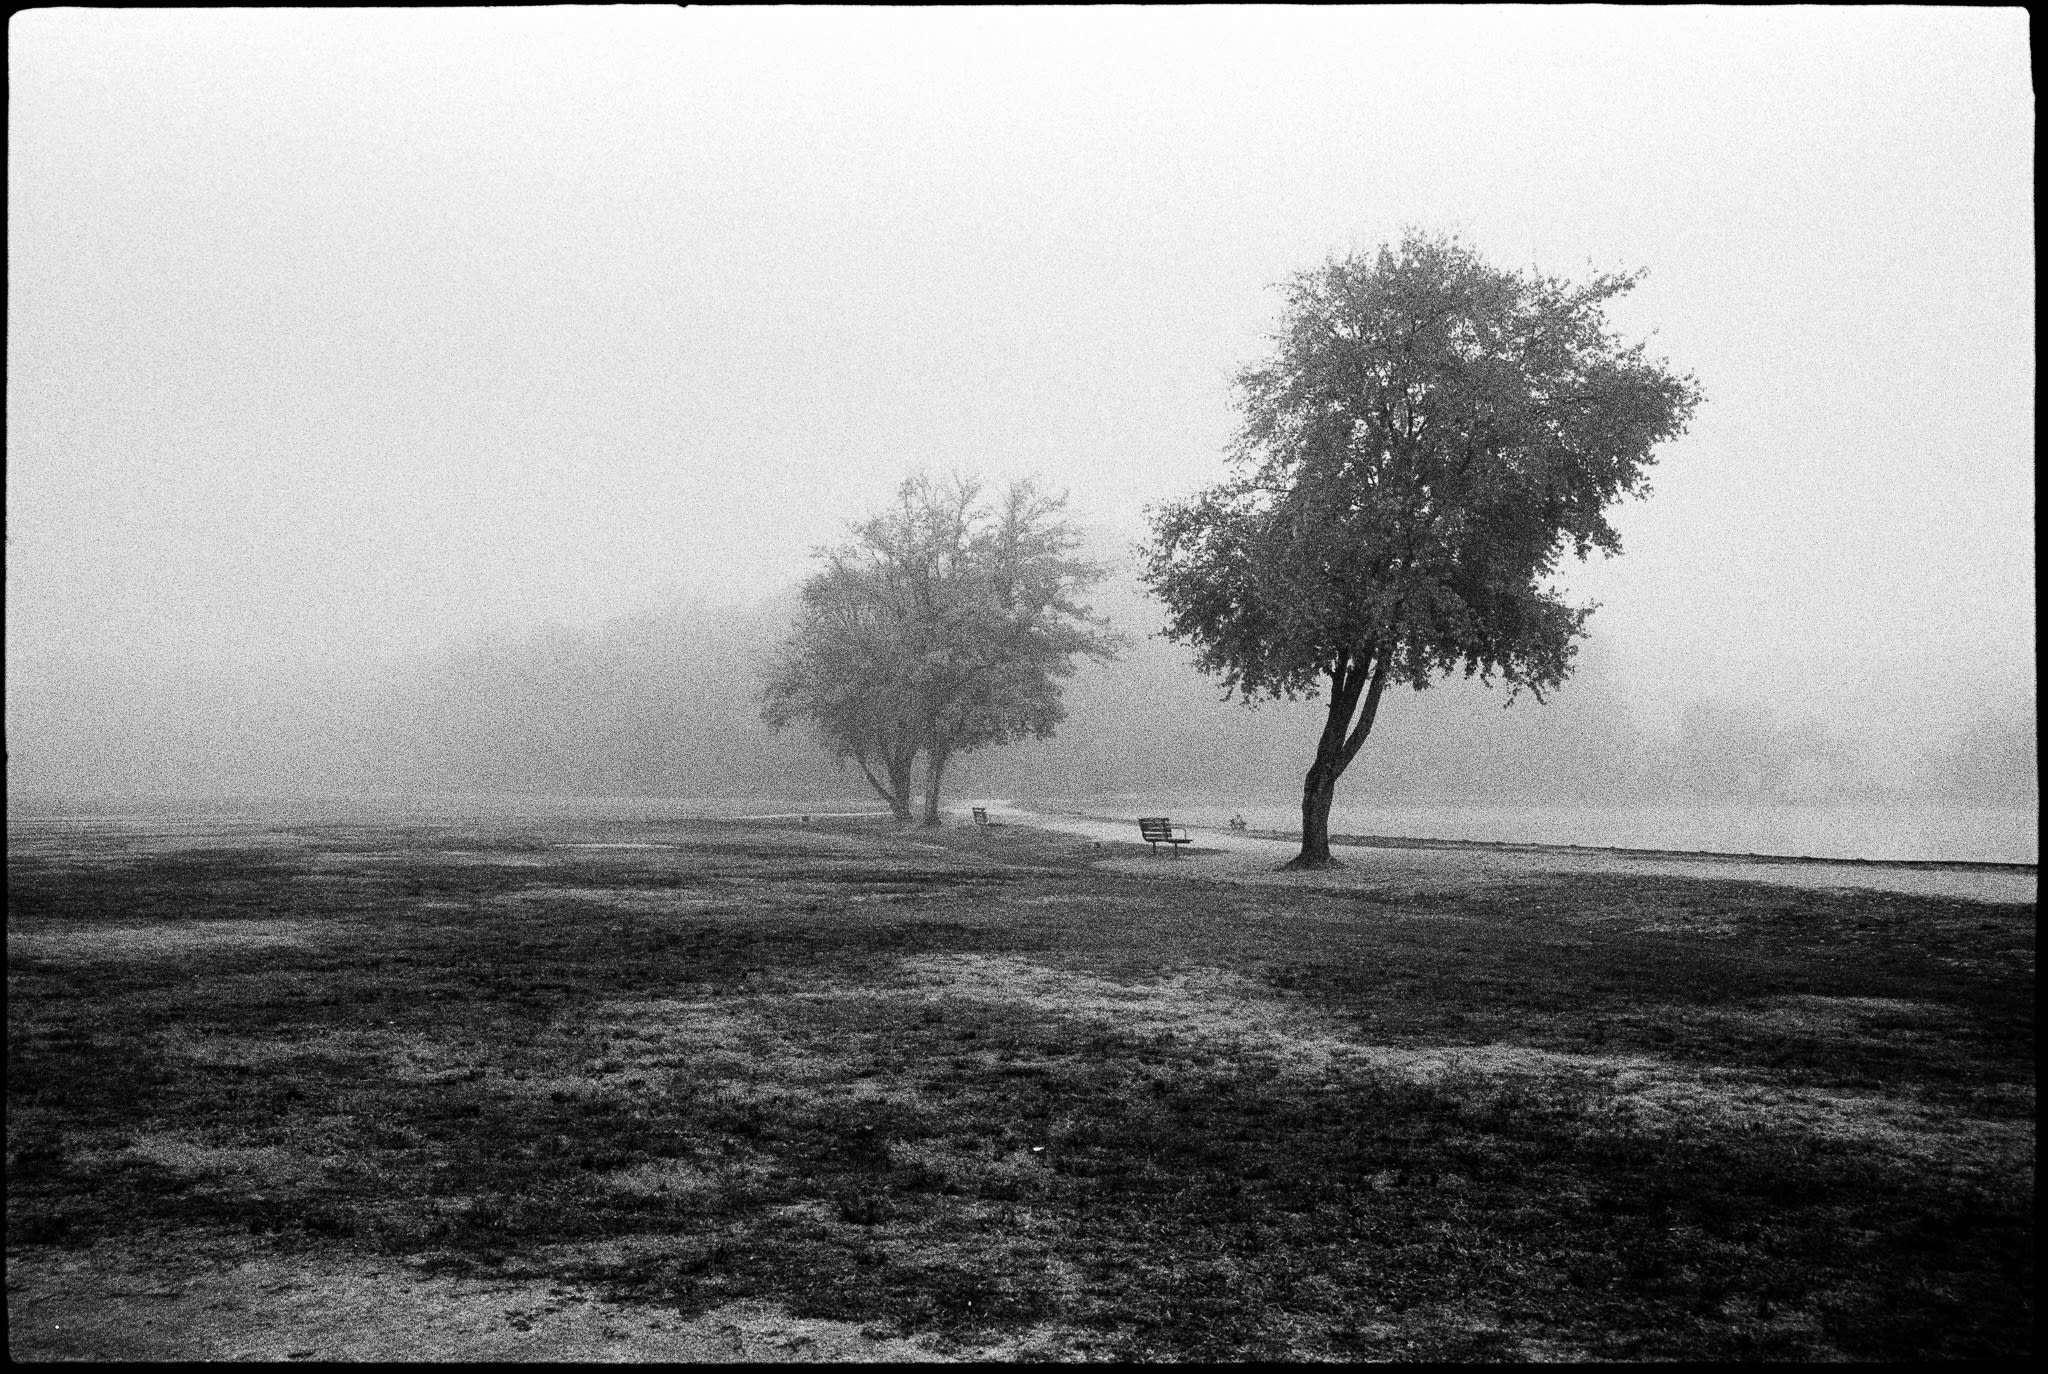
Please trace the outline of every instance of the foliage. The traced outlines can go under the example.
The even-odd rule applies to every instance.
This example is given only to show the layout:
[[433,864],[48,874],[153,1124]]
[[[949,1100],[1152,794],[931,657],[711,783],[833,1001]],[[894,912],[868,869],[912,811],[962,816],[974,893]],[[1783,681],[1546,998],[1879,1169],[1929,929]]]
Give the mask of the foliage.
[[896,688],[900,648],[889,640],[897,627],[863,594],[861,584],[838,579],[838,584],[807,585],[797,627],[767,685],[763,715],[771,727],[779,730],[800,719],[810,719],[838,763],[851,759],[900,820],[908,820],[910,775],[921,737],[911,704]]
[[919,474],[903,482],[893,506],[852,526],[852,539],[819,553],[823,564],[802,586],[803,612],[767,687],[765,714],[773,726],[808,717],[839,759],[852,758],[901,818],[907,818],[909,765],[921,751],[926,761],[926,823],[937,824],[937,789],[951,756],[1028,737],[1048,738],[1064,715],[1059,692],[1079,656],[1112,658],[1122,642],[1077,598],[1104,575],[1100,566],[1074,554],[1081,538],[1064,516],[1065,497],[1046,494],[1031,479],[1013,483],[994,506],[982,501],[980,482],[966,477],[940,482]]
[[[1328,695],[1331,711],[1303,797],[1320,797],[1325,820],[1330,790],[1369,733],[1382,689],[1390,679],[1419,689],[1457,668],[1538,697],[1563,682],[1592,605],[1574,605],[1548,583],[1566,549],[1581,558],[1621,547],[1605,510],[1622,496],[1645,494],[1653,447],[1680,434],[1700,398],[1697,386],[1609,332],[1602,307],[1637,284],[1640,273],[1603,274],[1580,286],[1556,277],[1491,268],[1457,240],[1410,231],[1397,246],[1336,260],[1292,278],[1272,357],[1238,375],[1241,420],[1228,481],[1155,510],[1144,578],[1169,609],[1167,637],[1195,648],[1197,664],[1246,700]],[[1304,859],[1314,856],[1306,810]]]

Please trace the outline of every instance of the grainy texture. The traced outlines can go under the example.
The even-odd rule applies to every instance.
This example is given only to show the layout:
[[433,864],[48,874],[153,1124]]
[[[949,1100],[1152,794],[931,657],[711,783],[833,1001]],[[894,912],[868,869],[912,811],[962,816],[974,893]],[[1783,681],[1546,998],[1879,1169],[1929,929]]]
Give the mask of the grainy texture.
[[2019,1358],[2033,1348],[2033,908],[1893,893],[1847,893],[1617,873],[1506,877],[1406,891],[1214,881],[1185,860],[1170,883],[1121,871],[1141,851],[1017,827],[908,836],[843,820],[805,831],[707,822],[141,831],[16,828],[9,855],[8,1298],[13,1357],[856,1358]]

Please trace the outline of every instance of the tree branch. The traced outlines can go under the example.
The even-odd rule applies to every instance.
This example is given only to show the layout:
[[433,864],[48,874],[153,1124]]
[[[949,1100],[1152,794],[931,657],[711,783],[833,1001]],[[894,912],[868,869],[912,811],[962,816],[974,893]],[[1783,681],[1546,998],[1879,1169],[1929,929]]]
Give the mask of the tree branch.
[[890,804],[893,814],[897,799],[873,776],[863,755],[855,754],[855,761],[869,784],[881,798]]
[[1344,744],[1340,759],[1339,771],[1348,766],[1367,738],[1375,721],[1377,709],[1394,655],[1394,646],[1390,643],[1380,655],[1372,673],[1371,685],[1366,695],[1366,699],[1350,738]]
[[[1357,655],[1347,650],[1339,658],[1337,667],[1332,671],[1332,686],[1325,726],[1319,741],[1316,758],[1320,762],[1338,759],[1359,693],[1363,685],[1362,665]],[[1336,770],[1341,771],[1342,764],[1338,762]]]

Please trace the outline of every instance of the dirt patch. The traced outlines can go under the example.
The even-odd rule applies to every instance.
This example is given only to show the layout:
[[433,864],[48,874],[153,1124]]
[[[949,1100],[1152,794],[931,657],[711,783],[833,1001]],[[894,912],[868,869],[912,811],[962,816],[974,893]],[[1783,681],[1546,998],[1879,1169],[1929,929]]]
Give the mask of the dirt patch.
[[[671,1092],[723,1094],[735,1102],[754,1098],[820,1100],[908,1099],[917,1095],[907,1084],[857,1076],[846,1055],[799,1037],[775,1013],[786,997],[766,994],[700,1000],[662,999],[611,1002],[598,1009],[591,1028],[607,1040],[605,1054],[590,1061],[582,1074],[552,1076],[511,1085],[518,1089],[579,1092],[618,1087],[636,1079]],[[853,990],[836,990],[789,995],[803,1001],[874,995]]]
[[[2032,1161],[2032,1127],[2025,1123],[1969,1118],[1893,1096],[1765,1084],[1735,1071],[1699,1072],[1652,1056],[1566,1053],[1506,1043],[1421,1049],[1363,1043],[1278,1002],[1241,976],[1208,967],[1185,970],[1153,982],[1125,983],[1003,956],[951,955],[906,960],[905,970],[946,995],[1029,1007],[1038,1012],[1106,1020],[1130,1035],[1170,1035],[1227,1052],[1271,1057],[1289,1075],[1361,1070],[1394,1074],[1409,1081],[1456,1088],[1478,1100],[1492,1084],[1582,1099],[1586,1110],[1649,1132],[1798,1129],[1826,1139],[1853,1142],[1897,1156],[1951,1163],[2005,1174]],[[1796,997],[1760,1014],[1852,1034],[1871,1015],[1940,1011],[1897,999]]]
[[928,1142],[913,1144],[894,1142],[889,1147],[890,1163],[896,1167],[919,1166],[970,1196],[987,1192],[990,1181],[1025,1185],[1049,1176],[1052,1158],[1045,1146],[1022,1145],[1014,1148],[970,1149],[948,1144]]
[[211,1065],[244,1065],[273,1064],[288,1060],[315,1046],[316,1042],[260,1036],[240,1036],[223,1033],[211,1033],[177,1025],[156,1038],[157,1047],[169,1057],[189,1063]]
[[392,1261],[269,1254],[258,1247],[196,1236],[127,1247],[120,1257],[106,1251],[8,1256],[9,1355],[13,1360],[684,1361],[930,1361],[945,1358],[932,1341],[904,1339],[852,1323],[793,1317],[772,1302],[736,1302],[687,1318],[661,1307],[610,1303],[591,1287],[551,1280],[437,1277]]
[[340,1156],[317,1157],[286,1146],[219,1146],[176,1133],[140,1136],[126,1149],[126,1155],[188,1177],[221,1179],[273,1187],[294,1185],[318,1180],[328,1168],[346,1163]]
[[613,1191],[636,1197],[666,1197],[709,1196],[731,1187],[734,1182],[756,1177],[765,1171],[765,1166],[758,1164],[748,1165],[722,1161],[714,1168],[679,1159],[655,1159],[605,1173],[601,1177],[602,1185]]
[[1873,1023],[1948,1026],[1958,1020],[1956,1011],[1940,1003],[1898,998],[1798,995],[1772,999],[1762,1017],[1794,1028],[1844,1034],[1861,1034]]
[[1107,1021],[1129,1035],[1171,1035],[1213,1043],[1216,1047],[1284,1057],[1295,1070],[1319,1071],[1348,1046],[1341,1038],[1292,1012],[1242,976],[1212,968],[1186,969],[1152,982],[1130,983],[1054,968],[1017,957],[964,954],[920,957],[905,961],[902,968],[927,990],[942,990],[946,995],[1027,1007],[1042,1013]]
[[1703,1130],[1800,1131],[1821,1139],[1857,1145],[1891,1157],[1943,1164],[2007,1182],[2031,1170],[2034,1152],[2033,1122],[1989,1120],[1959,1115],[1907,1099],[1824,1089],[1787,1089],[1739,1077],[1690,1075],[1655,1066],[1648,1069],[1633,1068],[1620,1073],[1608,1109],[1645,1130],[1679,1134]]
[[530,888],[495,899],[507,902],[560,901],[585,903],[644,914],[691,915],[714,910],[736,911],[746,906],[745,900],[728,897],[708,897],[681,891],[585,887],[551,886]]
[[60,962],[146,960],[197,953],[290,948],[309,945],[318,927],[300,921],[229,920],[165,923],[140,926],[76,925],[8,934],[9,951]]
[[404,1033],[381,1029],[316,1030],[291,1039],[208,1032],[176,1026],[157,1037],[156,1043],[166,1054],[189,1062],[218,1065],[273,1064],[309,1056],[342,1059],[366,1057],[386,1061],[401,1078],[428,1072],[459,1062],[457,1045],[417,1033]]
[[1698,1071],[1645,1055],[1564,1054],[1525,1046],[1494,1045],[1421,1050],[1365,1045],[1340,1052],[1340,1060],[1454,1090],[1471,1101],[1484,1102],[1490,1085],[1571,1098],[1588,1117],[1650,1133],[1683,1135],[1740,1131],[1801,1131],[1822,1139],[1859,1145],[1895,1157],[1941,1162],[2009,1178],[2033,1161],[2032,1123],[1968,1117],[1903,1096],[1775,1085],[1734,1070]]

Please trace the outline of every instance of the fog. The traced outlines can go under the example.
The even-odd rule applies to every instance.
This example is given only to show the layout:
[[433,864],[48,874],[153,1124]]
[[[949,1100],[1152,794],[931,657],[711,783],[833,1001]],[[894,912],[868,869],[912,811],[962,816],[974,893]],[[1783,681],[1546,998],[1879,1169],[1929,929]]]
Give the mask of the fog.
[[669,10],[28,11],[11,22],[6,720],[10,798],[438,792],[832,798],[861,792],[809,739],[760,725],[756,673],[812,552],[919,466],[1050,480],[1123,568],[1099,602],[1139,642],[1123,662],[1079,675],[1058,737],[963,762],[957,789],[1018,796],[1174,790],[1283,797],[1300,786],[1314,707],[1230,704],[1167,643],[1128,569],[1144,508],[1221,477],[1233,369],[1257,356],[1284,274],[1415,225],[1457,230],[1502,265],[1651,269],[1617,323],[1699,378],[1707,399],[1690,434],[1662,450],[1651,496],[1618,512],[1624,556],[1564,570],[1566,585],[1601,602],[1575,678],[1546,706],[1462,682],[1390,699],[1346,796],[1624,804],[1661,798],[2035,807],[2033,104],[2022,10]]
[[[839,768],[801,727],[772,733],[759,718],[763,655],[788,626],[794,594],[739,610],[694,601],[619,618],[588,630],[549,624],[523,636],[495,636],[410,662],[377,683],[303,681],[250,692],[242,675],[135,682],[78,663],[70,690],[26,679],[10,720],[18,738],[9,779],[26,797],[337,797],[421,794],[783,799],[793,804],[850,800],[873,805],[856,770]],[[1346,779],[1345,800],[1619,806],[1679,802],[1830,804],[1948,801],[1971,807],[2033,807],[2038,794],[2036,724],[2032,694],[1957,712],[1961,725],[1908,755],[1879,754],[1820,716],[1715,695],[1688,700],[1670,720],[1637,704],[1603,640],[1586,644],[1571,682],[1545,704],[1464,678],[1387,696],[1375,734]],[[1296,795],[1320,726],[1319,703],[1228,702],[1179,647],[1148,636],[1112,665],[1083,665],[1065,694],[1069,717],[1055,736],[963,757],[952,771],[954,793],[1032,798],[1161,792],[1272,800]],[[1159,612],[1126,571],[1099,590],[1096,607],[1140,634]]]

